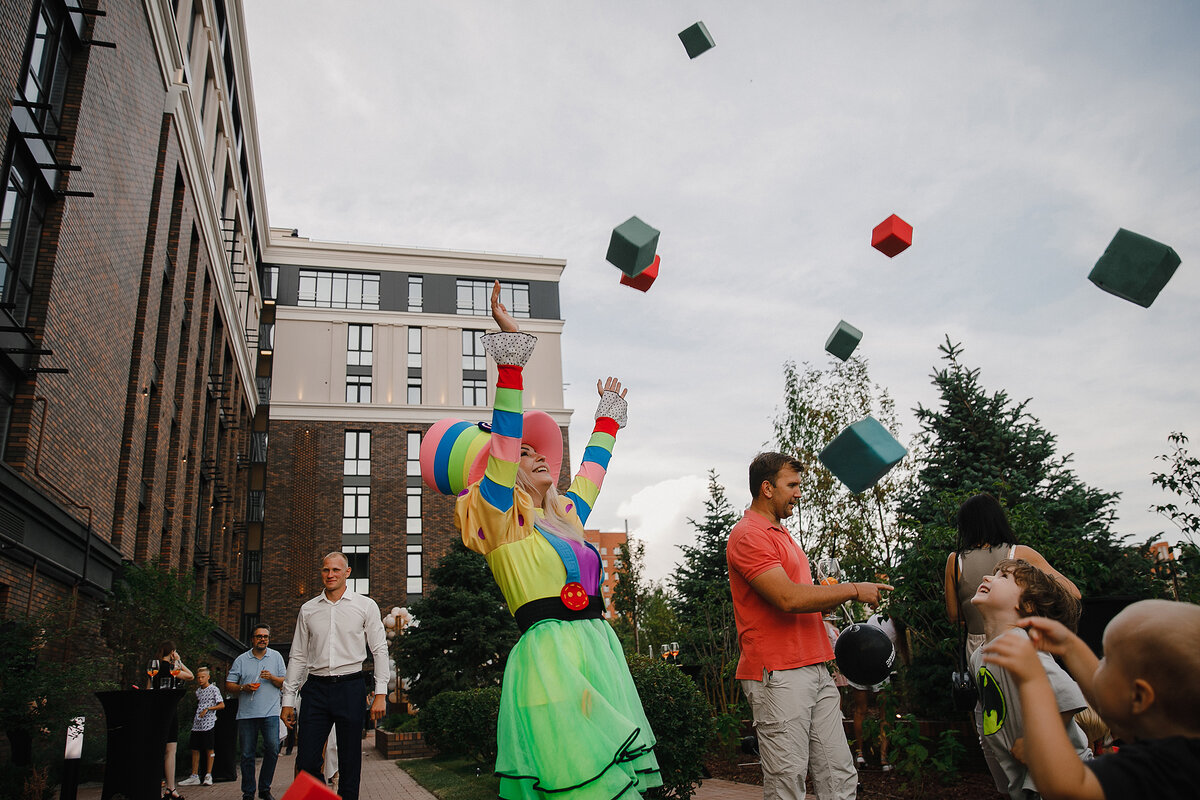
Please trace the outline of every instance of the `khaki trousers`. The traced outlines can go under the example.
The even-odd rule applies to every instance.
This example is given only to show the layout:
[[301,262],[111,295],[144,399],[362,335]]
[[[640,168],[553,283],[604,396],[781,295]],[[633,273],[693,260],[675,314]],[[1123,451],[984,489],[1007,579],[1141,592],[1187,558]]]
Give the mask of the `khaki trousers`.
[[817,800],[854,800],[858,781],[853,759],[843,727],[840,706],[840,695],[823,663],[789,670],[764,671],[763,681],[743,680],[741,684],[752,709],[763,771],[764,800],[805,800],[805,774],[812,773]]

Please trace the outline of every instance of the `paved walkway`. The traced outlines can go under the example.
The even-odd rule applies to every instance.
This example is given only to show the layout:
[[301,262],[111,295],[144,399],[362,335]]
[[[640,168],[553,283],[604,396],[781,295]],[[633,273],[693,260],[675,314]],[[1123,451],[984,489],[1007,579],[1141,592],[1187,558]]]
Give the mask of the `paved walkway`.
[[[374,748],[367,746],[369,740],[364,740],[363,768],[359,800],[436,800],[433,795],[418,784],[392,761],[383,759]],[[709,778],[694,793],[693,800],[762,800],[762,790],[759,786]],[[178,791],[188,800],[241,800],[240,781],[217,782],[212,786],[193,786],[179,787]],[[281,755],[278,761],[272,793],[277,799],[282,798],[292,782],[295,753],[291,756]],[[81,785],[76,800],[100,800],[103,788],[99,783]],[[183,756],[190,759],[190,751]]]

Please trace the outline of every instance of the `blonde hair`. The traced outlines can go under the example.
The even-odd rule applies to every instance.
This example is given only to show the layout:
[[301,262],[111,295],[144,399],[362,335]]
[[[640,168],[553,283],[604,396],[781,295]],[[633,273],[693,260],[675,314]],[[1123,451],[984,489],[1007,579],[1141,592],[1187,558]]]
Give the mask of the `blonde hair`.
[[[584,539],[583,532],[562,509],[561,497],[555,486],[551,485],[545,491],[541,508],[544,514],[543,518],[538,520],[538,524],[555,534],[582,543]],[[533,488],[528,478],[518,468],[516,484],[520,488],[531,496]]]

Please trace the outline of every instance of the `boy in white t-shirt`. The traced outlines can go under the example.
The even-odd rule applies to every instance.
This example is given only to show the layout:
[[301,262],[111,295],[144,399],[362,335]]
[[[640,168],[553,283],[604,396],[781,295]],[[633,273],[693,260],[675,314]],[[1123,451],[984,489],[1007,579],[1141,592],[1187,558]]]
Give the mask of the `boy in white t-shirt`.
[[[223,699],[218,688],[210,683],[210,670],[206,667],[199,667],[196,672],[198,686],[196,690],[197,706],[193,722],[190,743],[192,754],[192,773],[187,779],[180,781],[180,785],[212,785],[211,770],[214,754],[216,711],[224,708]],[[198,771],[202,754],[204,759],[204,772]]]
[[[1051,618],[1072,629],[1076,626],[1080,611],[1080,603],[1049,575],[1026,561],[1008,559],[998,563],[993,574],[985,577],[971,601],[983,617],[987,642],[1002,636],[1029,636],[1017,623],[1024,617],[1037,616]],[[984,664],[982,651],[978,650],[971,657],[971,669],[977,684],[983,711],[983,742],[991,749],[1008,780],[1008,792],[1012,800],[1030,800],[1040,797],[1024,760],[1024,727],[1017,683],[1007,671],[993,664]],[[1088,705],[1078,685],[1048,654],[1042,653],[1041,660],[1054,691],[1055,700],[1067,734],[1081,760],[1090,760],[1092,756],[1086,737],[1072,717]]]

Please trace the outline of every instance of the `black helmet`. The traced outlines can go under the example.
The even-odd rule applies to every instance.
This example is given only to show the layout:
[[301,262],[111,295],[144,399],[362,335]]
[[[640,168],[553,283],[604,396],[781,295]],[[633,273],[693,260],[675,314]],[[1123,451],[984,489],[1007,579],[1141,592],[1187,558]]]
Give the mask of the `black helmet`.
[[863,623],[849,625],[839,633],[834,650],[838,668],[851,685],[860,689],[872,689],[887,681],[896,657],[894,645],[886,633],[879,626]]

